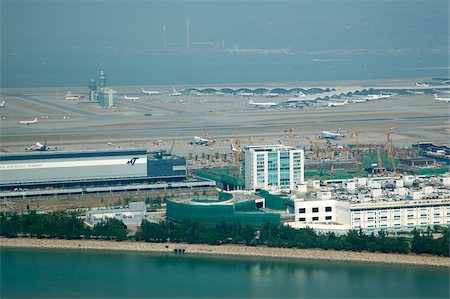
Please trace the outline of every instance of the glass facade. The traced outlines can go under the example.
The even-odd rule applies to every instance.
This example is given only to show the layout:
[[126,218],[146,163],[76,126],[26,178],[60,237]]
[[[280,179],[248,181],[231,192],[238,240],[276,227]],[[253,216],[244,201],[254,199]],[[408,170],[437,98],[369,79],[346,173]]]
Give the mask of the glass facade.
[[284,189],[289,188],[290,184],[290,157],[289,152],[280,152],[280,185],[282,189]]
[[272,152],[268,153],[268,185],[271,186],[277,186],[278,184],[278,154],[275,152]]
[[293,174],[294,182],[295,184],[299,184],[303,182],[301,182],[302,176],[302,164],[301,153],[299,152],[294,152],[293,155]]
[[292,190],[297,185],[303,183],[303,154],[302,150],[297,149],[280,145],[272,145],[270,146],[248,146],[245,150],[245,177],[247,190],[258,190],[277,187],[286,190]]
[[257,160],[256,167],[256,171],[257,185],[264,185],[265,179],[265,173],[264,169],[265,167],[264,162],[265,158],[264,157],[264,153],[260,153],[262,154],[257,154],[256,162]]

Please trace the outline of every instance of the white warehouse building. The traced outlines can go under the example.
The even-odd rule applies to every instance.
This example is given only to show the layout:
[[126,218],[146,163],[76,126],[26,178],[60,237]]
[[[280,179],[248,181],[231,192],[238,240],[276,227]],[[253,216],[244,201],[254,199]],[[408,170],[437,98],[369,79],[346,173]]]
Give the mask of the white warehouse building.
[[298,149],[291,147],[279,144],[277,145],[249,146],[244,147],[244,165],[245,189],[254,191],[263,189],[268,190],[280,190],[287,191],[294,190],[297,185],[304,183],[304,153],[302,149]]
[[311,227],[326,231],[340,231],[345,232],[350,229],[362,229],[366,231],[370,231],[383,229],[392,230],[401,229],[406,230],[410,230],[417,227],[424,227],[436,225],[450,225],[450,199],[432,199],[425,201],[419,201],[375,202],[351,204],[349,202],[337,200],[304,200],[298,199],[294,201],[295,220],[286,224],[295,228]]

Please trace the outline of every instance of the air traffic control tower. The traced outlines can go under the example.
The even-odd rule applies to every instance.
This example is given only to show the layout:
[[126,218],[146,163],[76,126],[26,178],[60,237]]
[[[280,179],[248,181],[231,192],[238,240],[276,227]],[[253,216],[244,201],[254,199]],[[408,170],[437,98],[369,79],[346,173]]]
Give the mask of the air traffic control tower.
[[99,74],[98,80],[99,84],[99,88],[105,88],[106,86],[106,75],[104,71],[102,69]]
[[89,89],[89,100],[91,101],[95,101],[96,99],[96,95],[97,87],[96,83],[94,79],[92,79],[90,80]]
[[106,76],[105,71],[101,70],[98,78],[99,90],[97,94],[97,100],[100,106],[105,107],[111,107],[116,105],[117,98],[116,97],[116,91],[110,88],[106,87]]

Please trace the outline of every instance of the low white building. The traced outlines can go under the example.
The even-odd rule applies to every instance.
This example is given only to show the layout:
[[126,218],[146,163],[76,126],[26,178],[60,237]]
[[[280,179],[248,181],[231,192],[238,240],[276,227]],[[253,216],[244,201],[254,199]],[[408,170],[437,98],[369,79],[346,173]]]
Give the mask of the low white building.
[[335,223],[350,224],[350,216],[349,203],[343,201],[331,200],[294,200],[295,222],[308,223]]
[[330,227],[331,231],[339,229],[362,229],[367,231],[385,229],[391,230],[398,229],[410,230],[416,227],[424,227],[436,225],[450,225],[450,199],[437,199],[439,200],[415,201],[387,202],[372,202],[353,204],[344,201],[332,200],[294,200],[295,214],[295,221],[286,223],[288,225],[292,227],[297,228],[309,226],[313,228],[319,224],[322,231],[326,229],[326,224],[333,224]]
[[439,200],[415,201],[385,202],[381,202],[358,204],[350,205],[351,217],[351,227],[355,229],[361,228],[366,230],[385,229],[412,229],[415,227],[423,227],[437,225],[450,225],[450,199],[437,199]]
[[[339,187],[329,188],[320,187],[315,193],[300,194],[303,199],[294,199],[295,207],[295,220],[285,224],[295,228],[309,227],[322,232],[329,231],[345,233],[347,229],[362,229],[366,231],[389,230],[409,230],[437,225],[450,225],[450,190],[444,183],[448,175],[436,177],[414,176],[406,176],[399,179],[394,177],[390,178],[386,177],[371,178],[366,181],[368,185],[364,186],[364,180],[355,179],[343,181]],[[350,192],[353,188],[352,182],[357,186],[356,193]]]
[[128,208],[118,209],[94,210],[86,212],[86,218],[85,223],[90,226],[93,226],[103,221],[114,218],[122,221],[126,225],[140,225],[142,221],[145,217],[146,211],[146,206],[145,202],[130,202]]

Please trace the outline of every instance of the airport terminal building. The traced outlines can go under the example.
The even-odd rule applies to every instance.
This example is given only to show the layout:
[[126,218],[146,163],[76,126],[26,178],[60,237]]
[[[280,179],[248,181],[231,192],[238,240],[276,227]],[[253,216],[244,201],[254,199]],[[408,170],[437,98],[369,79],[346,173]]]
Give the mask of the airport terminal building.
[[186,166],[185,159],[168,154],[160,153],[147,153],[146,149],[114,149],[116,150],[66,151],[55,151],[0,154],[0,190],[10,190],[18,188],[38,188],[84,186],[106,186],[137,183],[153,182],[161,180],[169,181],[186,179]]

